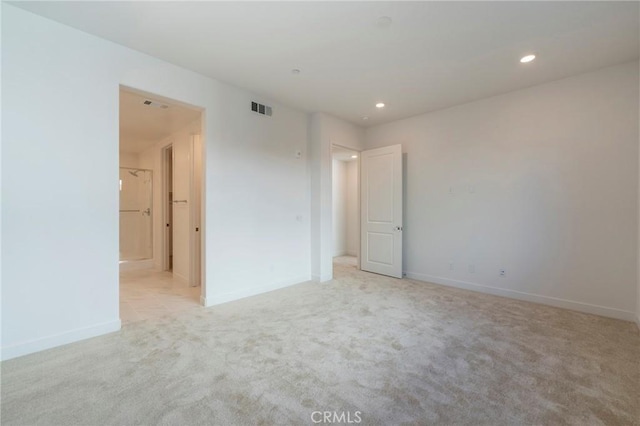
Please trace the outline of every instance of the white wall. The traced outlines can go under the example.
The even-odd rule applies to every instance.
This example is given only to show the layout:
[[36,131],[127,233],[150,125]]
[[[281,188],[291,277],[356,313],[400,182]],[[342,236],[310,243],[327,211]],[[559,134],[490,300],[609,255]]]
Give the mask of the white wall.
[[[2,251],[2,228],[4,221],[2,212],[3,210],[0,206],[0,308],[2,307],[3,301],[2,293],[3,281],[2,264],[1,259],[3,258]],[[0,112],[0,188],[4,188],[2,180],[3,173],[2,166],[3,162],[2,157],[2,136],[4,133],[2,127],[2,122],[3,118]],[[2,321],[2,316],[0,312],[0,361],[2,358],[2,331],[4,327]],[[2,74],[2,54],[0,54],[0,82],[2,82],[3,75]],[[2,21],[3,9],[0,3],[0,24]],[[3,98],[2,88],[2,84],[0,84],[0,103]],[[0,48],[2,45],[2,32],[0,28]],[[0,199],[1,201],[1,194]]]
[[333,256],[341,256],[346,255],[357,256],[359,243],[359,203],[358,180],[358,161],[344,161],[333,159],[332,164],[333,181],[332,188],[332,192]]
[[346,162],[333,159],[332,164],[332,212],[333,234],[333,248],[332,252],[334,257],[345,255],[347,251],[347,164]]
[[[307,151],[307,115],[249,93],[2,3],[2,122],[2,204],[3,208],[2,261],[2,355],[4,359],[119,329],[118,298],[118,106],[119,84],[204,108],[205,182],[206,304],[216,304],[309,279],[310,266],[308,170],[306,155],[297,160],[295,151]],[[274,106],[273,118],[256,115],[249,110],[251,99]]]
[[311,180],[310,184],[311,198],[311,269],[312,279],[322,282],[331,280],[333,275],[332,257],[332,210],[331,206],[332,194],[332,161],[331,150],[332,144],[359,151],[364,148],[364,129],[353,124],[324,113],[313,113],[310,119],[309,128],[309,148]]
[[135,168],[139,168],[139,154],[135,153],[126,152],[120,151],[119,154],[119,167]]
[[[404,268],[408,276],[422,280],[474,289],[631,320],[636,308],[638,249],[638,107],[639,103],[638,62],[608,68],[476,102],[367,129],[366,135],[367,149],[401,143],[406,154]],[[499,277],[500,268],[506,269],[506,277]],[[468,272],[469,265],[475,265],[475,273]]]

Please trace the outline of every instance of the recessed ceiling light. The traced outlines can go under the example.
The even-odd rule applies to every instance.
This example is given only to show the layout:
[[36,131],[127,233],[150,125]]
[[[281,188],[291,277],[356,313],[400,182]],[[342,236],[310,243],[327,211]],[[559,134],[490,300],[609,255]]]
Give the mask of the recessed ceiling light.
[[382,102],[376,103],[376,108],[381,108],[385,107],[385,104]]
[[532,54],[528,55],[527,55],[521,58],[520,61],[522,63],[528,63],[532,61],[536,58],[536,56]]
[[351,158],[354,159],[358,158],[358,156],[356,155],[352,155]]
[[381,16],[383,17],[378,18],[376,22],[376,25],[381,28],[388,28],[391,24],[392,23],[392,19],[390,17],[386,16]]
[[292,74],[296,75],[300,74],[301,70],[300,72],[300,69],[292,69],[291,72]]

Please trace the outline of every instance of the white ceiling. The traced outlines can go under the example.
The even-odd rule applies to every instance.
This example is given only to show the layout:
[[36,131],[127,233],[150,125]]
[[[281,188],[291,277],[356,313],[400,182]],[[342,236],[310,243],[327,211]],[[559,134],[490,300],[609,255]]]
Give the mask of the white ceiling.
[[[262,95],[304,110],[327,112],[364,126],[373,125],[482,98],[639,58],[639,2],[182,2],[138,1],[134,2],[17,2],[17,6],[220,80],[249,89]],[[518,63],[519,57],[531,52],[538,54],[536,61],[526,65]],[[376,23],[381,16],[392,17],[392,24],[386,28]],[[384,101],[388,106],[378,111],[373,104]],[[299,75],[291,74],[293,67],[302,70]]]
[[[197,110],[184,107],[157,97],[150,97],[142,94],[120,89],[120,107],[119,111],[120,129],[120,150],[123,152],[138,153],[187,126],[200,118],[201,112]],[[144,105],[145,100],[156,101],[169,107],[165,109]]]
[[332,148],[332,158],[336,160],[341,161],[348,162],[355,161],[357,160],[351,157],[354,155],[359,155],[358,151],[354,151],[349,149],[334,145]]

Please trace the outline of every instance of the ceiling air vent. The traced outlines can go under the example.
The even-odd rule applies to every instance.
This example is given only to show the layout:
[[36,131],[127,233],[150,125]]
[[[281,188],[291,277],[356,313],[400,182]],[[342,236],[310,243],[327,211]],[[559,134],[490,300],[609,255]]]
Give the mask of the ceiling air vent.
[[251,111],[255,112],[259,114],[268,116],[272,116],[272,107],[257,103],[258,102],[251,102]]
[[165,104],[160,103],[155,101],[149,100],[148,99],[143,101],[143,104],[149,106],[162,109],[166,109],[170,107],[169,106]]

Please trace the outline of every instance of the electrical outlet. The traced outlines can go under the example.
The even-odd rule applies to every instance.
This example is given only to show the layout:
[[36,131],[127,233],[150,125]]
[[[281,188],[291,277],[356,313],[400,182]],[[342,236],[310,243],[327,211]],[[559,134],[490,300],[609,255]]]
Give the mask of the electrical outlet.
[[450,261],[449,264],[449,270],[454,270],[454,265],[453,261]]
[[500,275],[501,277],[505,277],[506,276],[506,272],[505,269],[501,269],[500,271]]

